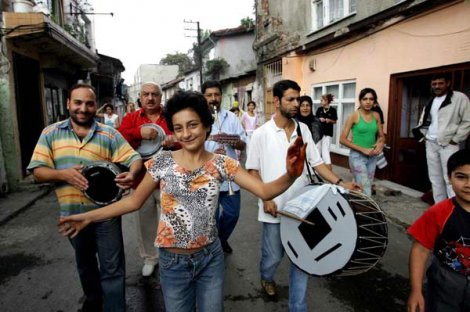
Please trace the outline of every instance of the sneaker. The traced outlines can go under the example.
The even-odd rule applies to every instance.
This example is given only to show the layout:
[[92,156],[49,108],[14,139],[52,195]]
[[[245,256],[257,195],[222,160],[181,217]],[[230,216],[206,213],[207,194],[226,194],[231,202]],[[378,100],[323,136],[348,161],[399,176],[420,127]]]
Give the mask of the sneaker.
[[271,296],[276,296],[276,285],[274,281],[268,282],[270,281],[262,280],[261,281],[261,285],[267,295],[273,297]]
[[151,276],[154,271],[155,265],[151,264],[144,264],[143,268],[142,269],[142,276],[147,277]]
[[228,254],[231,254],[233,251],[231,247],[228,243],[227,241],[222,241],[221,243],[223,251]]

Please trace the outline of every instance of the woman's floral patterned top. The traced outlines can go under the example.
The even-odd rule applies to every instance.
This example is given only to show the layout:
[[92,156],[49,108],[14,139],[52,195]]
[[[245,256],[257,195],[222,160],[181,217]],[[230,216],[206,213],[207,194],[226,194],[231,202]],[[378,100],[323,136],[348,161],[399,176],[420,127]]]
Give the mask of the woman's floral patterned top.
[[217,237],[215,214],[218,203],[219,191],[220,186],[224,180],[233,180],[239,167],[239,162],[227,156],[216,154],[202,166],[194,170],[188,170],[178,165],[174,160],[170,151],[162,151],[145,163],[148,172],[156,182],[160,181],[160,200],[161,210],[155,245],[159,247],[170,248],[182,248],[189,249],[202,247],[214,241]]

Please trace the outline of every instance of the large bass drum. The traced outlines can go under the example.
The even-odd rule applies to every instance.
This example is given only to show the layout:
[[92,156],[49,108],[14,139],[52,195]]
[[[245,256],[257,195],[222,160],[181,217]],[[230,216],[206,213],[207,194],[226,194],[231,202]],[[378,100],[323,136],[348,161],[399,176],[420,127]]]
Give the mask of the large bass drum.
[[376,265],[385,252],[388,241],[388,229],[386,219],[384,214],[375,201],[361,193],[348,191],[335,185],[326,184],[322,185],[309,185],[305,187],[287,203],[282,211],[283,215],[292,215],[289,217],[281,215],[281,238],[283,246],[291,261],[301,269],[311,275],[318,276],[325,276],[329,275],[344,276],[356,275],[367,271]]
[[88,188],[84,192],[85,196],[94,203],[100,206],[108,205],[120,199],[123,194],[123,189],[119,188],[114,180],[118,174],[122,172],[120,168],[116,164],[105,161],[97,161],[86,166],[82,169],[82,173],[88,181]]

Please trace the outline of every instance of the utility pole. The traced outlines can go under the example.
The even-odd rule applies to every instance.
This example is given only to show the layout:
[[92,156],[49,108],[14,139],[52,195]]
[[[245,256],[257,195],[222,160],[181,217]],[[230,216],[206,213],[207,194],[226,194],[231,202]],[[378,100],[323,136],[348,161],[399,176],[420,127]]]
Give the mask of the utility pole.
[[[199,21],[194,21],[190,20],[188,21],[184,20],[184,23],[196,24],[197,28],[196,29],[192,28],[185,28],[185,30],[189,30],[192,31],[196,30],[197,32],[197,37],[196,35],[197,41],[197,54],[199,65],[200,87],[202,87],[203,81],[202,71],[203,67],[203,62],[201,44],[201,32],[200,25]],[[185,36],[188,37],[195,37],[193,36]]]

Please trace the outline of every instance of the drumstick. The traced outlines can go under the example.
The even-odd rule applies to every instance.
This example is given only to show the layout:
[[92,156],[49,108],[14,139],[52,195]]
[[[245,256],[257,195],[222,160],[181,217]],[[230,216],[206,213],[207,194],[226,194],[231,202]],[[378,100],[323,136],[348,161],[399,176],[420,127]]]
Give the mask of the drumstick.
[[314,223],[310,221],[296,216],[296,215],[286,212],[281,211],[277,211],[277,213],[283,216],[291,218],[301,222],[303,222],[310,225],[315,226],[315,223]]

